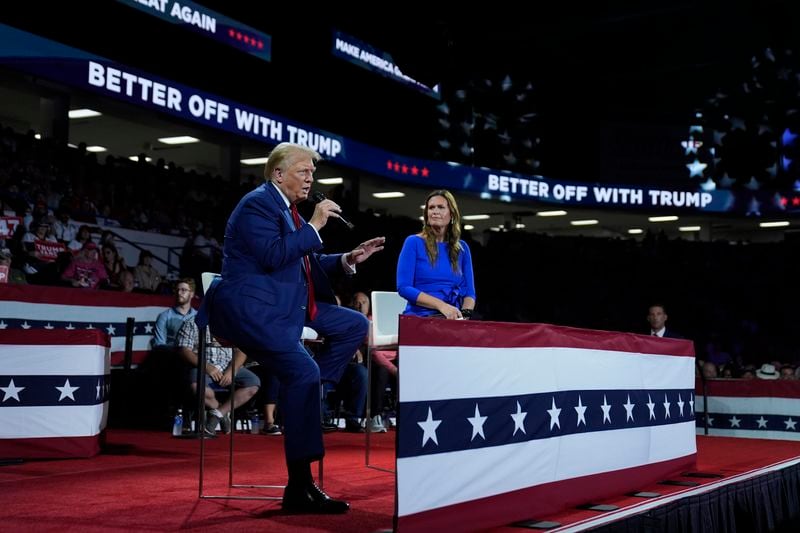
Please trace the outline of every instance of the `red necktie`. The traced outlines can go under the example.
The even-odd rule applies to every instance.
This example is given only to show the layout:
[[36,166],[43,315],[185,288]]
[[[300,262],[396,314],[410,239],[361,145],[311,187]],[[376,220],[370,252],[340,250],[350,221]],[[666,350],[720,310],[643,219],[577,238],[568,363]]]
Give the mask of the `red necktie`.
[[[306,254],[303,258],[308,291],[308,312],[310,320],[314,320],[317,313],[317,309],[314,294],[314,287],[310,271],[310,260]],[[298,211],[295,204],[291,204],[290,209],[292,215],[296,230],[300,230],[301,223]]]

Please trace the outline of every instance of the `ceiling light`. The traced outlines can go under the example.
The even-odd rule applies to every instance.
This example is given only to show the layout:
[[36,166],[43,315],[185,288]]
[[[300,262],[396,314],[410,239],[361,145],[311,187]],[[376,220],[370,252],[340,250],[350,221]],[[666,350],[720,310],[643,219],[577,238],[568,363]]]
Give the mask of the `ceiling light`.
[[677,229],[682,232],[694,232],[699,231],[701,230],[701,226],[682,226]]
[[40,140],[41,140],[42,137],[40,133],[35,133],[34,136],[35,139]]
[[177,136],[173,137],[169,137],[159,138],[158,141],[162,143],[170,145],[185,144],[199,142],[199,139],[189,136]]
[[524,229],[526,227],[524,223],[516,223],[515,226],[516,229]]
[[[133,155],[128,157],[128,159],[134,162],[139,162],[141,158],[137,155]],[[151,162],[152,158],[146,156],[142,159],[147,162]]]
[[73,119],[89,118],[103,115],[99,112],[91,109],[83,108],[81,109],[76,109],[68,111],[68,118]]
[[576,220],[570,221],[570,224],[574,226],[582,226],[595,225],[599,223],[600,222],[596,219],[587,219],[583,220]]
[[253,166],[266,164],[268,157],[258,157],[254,158],[250,158],[242,159],[239,161],[244,165]]
[[400,198],[405,197],[405,193],[398,191],[392,191],[390,192],[373,193],[372,196],[379,199],[387,199]]
[[648,218],[648,221],[653,222],[665,222],[676,221],[680,218],[677,216],[653,216]]
[[341,177],[332,177],[328,178],[322,178],[315,180],[319,183],[325,185],[335,185],[342,184],[343,182],[343,178]]
[[536,216],[546,217],[559,216],[563,216],[567,214],[567,212],[563,210],[554,210],[550,211],[541,211],[536,213]]
[[86,149],[87,152],[91,152],[95,153],[108,151],[107,150],[107,148],[102,146],[96,145],[92,145],[94,146],[87,146]]
[[776,221],[772,222],[763,222],[759,223],[759,226],[763,228],[785,227],[790,225],[790,221]]
[[627,233],[629,234],[636,235],[641,234],[643,233],[643,229],[637,228],[630,228],[632,229],[628,229]]
[[467,224],[463,226],[464,231],[465,230],[473,230],[474,228],[474,226],[470,224]]
[[466,215],[462,216],[463,221],[464,220],[468,220],[472,221],[477,220],[486,220],[490,218],[490,215],[486,214],[477,214],[475,215]]

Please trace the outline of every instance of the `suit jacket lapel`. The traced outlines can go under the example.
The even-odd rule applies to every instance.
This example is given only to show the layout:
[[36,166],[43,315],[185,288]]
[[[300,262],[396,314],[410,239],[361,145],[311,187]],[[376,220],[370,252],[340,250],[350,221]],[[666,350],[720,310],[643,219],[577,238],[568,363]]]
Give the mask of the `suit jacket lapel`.
[[264,186],[275,203],[281,215],[287,224],[287,227],[291,229],[296,230],[291,214],[284,200],[273,184],[270,182],[266,182]]

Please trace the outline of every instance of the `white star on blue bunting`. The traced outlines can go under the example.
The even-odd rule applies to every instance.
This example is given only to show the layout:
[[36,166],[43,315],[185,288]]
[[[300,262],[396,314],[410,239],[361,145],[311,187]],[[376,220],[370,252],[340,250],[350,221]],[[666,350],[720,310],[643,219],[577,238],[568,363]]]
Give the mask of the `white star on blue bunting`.
[[579,427],[582,422],[586,427],[585,413],[587,406],[582,406],[582,401],[580,395],[578,397],[578,405],[574,407],[577,413],[578,418],[577,423]]
[[55,388],[59,390],[61,394],[58,401],[62,401],[66,398],[70,398],[71,400],[75,401],[74,392],[81,387],[74,387],[70,385],[69,379],[66,379],[64,386],[60,387],[56,386]]
[[428,440],[431,440],[438,445],[438,441],[436,433],[436,430],[442,421],[433,419],[431,407],[429,406],[427,420],[416,423],[423,429],[422,445],[420,446],[424,447]]
[[510,415],[514,421],[514,430],[512,436],[516,434],[519,429],[524,434],[526,434],[524,423],[525,417],[527,416],[527,412],[521,412],[521,406],[518,400],[516,403],[517,412]]
[[552,405],[551,409],[546,410],[550,416],[550,430],[552,430],[554,426],[558,426],[560,430],[560,424],[559,417],[562,410],[556,406],[555,402],[555,398],[553,396],[552,401]]
[[486,439],[483,428],[484,424],[488,417],[484,416],[481,416],[478,405],[476,402],[474,417],[468,417],[467,419],[472,426],[472,434],[471,441],[479,434],[484,440]]
[[607,401],[605,394],[603,398],[603,403],[601,406],[601,408],[603,412],[603,422],[604,424],[607,420],[610,424],[611,423],[610,412],[611,407],[612,406],[607,403]]
[[628,420],[633,421],[634,421],[633,409],[635,405],[635,404],[631,403],[630,398],[630,394],[628,394],[626,403],[622,405],[625,408],[626,412],[626,423]]
[[7,387],[0,387],[0,388],[4,393],[3,402],[9,399],[14,399],[18,402],[20,402],[19,393],[26,388],[24,387],[16,387],[14,381],[12,377]]

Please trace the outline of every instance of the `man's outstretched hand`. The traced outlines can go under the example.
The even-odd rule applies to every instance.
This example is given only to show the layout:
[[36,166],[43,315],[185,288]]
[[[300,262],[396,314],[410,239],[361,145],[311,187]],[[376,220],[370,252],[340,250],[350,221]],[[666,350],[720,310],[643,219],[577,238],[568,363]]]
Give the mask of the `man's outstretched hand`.
[[383,250],[384,247],[385,237],[377,237],[364,242],[359,245],[353,250],[346,255],[345,259],[349,265],[356,265],[365,261],[374,253]]

